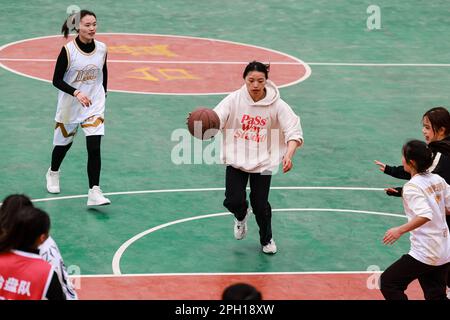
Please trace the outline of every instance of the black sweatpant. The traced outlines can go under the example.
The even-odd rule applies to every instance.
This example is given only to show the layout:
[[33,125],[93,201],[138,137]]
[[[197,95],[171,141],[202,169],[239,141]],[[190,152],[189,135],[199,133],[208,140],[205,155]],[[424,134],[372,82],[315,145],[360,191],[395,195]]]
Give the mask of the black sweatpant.
[[271,179],[272,175],[263,175],[259,173],[250,173],[242,171],[231,166],[227,166],[226,171],[226,185],[225,198],[223,205],[234,215],[237,220],[242,221],[247,213],[248,203],[246,199],[246,187],[249,179],[250,181],[250,203],[256,218],[256,221],[259,227],[260,242],[263,246],[269,243],[272,237],[271,219],[272,215],[271,207],[268,201]]
[[[92,188],[94,185],[99,186],[101,166],[101,154],[100,150],[101,140],[102,135],[96,135],[92,136],[86,136],[86,146],[88,154],[87,170],[89,181],[89,188]],[[58,171],[61,164],[72,144],[72,143],[65,146],[55,146],[52,153],[51,170],[54,171]]]
[[418,279],[426,300],[446,300],[446,278],[450,264],[446,264],[441,266],[433,266],[425,264],[415,259],[408,254],[404,254],[400,259],[395,262],[382,273],[380,280],[380,288],[383,295],[386,300],[407,300],[408,298],[404,292],[408,286],[413,280]]

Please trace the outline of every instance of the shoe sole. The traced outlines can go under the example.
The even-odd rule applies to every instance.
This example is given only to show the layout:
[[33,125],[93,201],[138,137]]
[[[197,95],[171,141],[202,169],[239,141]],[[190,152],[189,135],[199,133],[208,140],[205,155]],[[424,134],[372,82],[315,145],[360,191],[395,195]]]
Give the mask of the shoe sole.
[[48,192],[48,193],[55,194],[60,193],[60,189],[56,191],[51,191],[48,186],[47,184],[46,188]]
[[97,204],[87,203],[87,206],[104,206],[112,204],[110,203],[112,202],[109,202],[105,203]]

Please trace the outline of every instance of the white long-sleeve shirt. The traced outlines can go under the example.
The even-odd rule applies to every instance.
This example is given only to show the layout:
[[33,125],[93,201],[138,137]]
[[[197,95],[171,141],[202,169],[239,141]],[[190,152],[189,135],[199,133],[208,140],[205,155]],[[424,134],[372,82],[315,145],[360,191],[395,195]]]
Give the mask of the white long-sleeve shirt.
[[426,174],[417,174],[409,181],[404,185],[402,194],[405,213],[410,220],[418,216],[430,219],[426,223],[410,232],[410,239],[411,245],[409,253],[412,257],[419,261],[429,265],[438,266],[450,262],[450,245],[449,230],[446,221],[446,209],[450,211],[450,188],[442,177],[436,174],[428,173]]
[[272,81],[266,80],[266,96],[258,102],[254,102],[249,93],[245,84],[238,90],[225,97],[214,109],[220,119],[220,126],[223,140],[221,154],[223,163],[244,171],[252,173],[272,172],[276,171],[286,151],[288,141],[292,140],[303,142],[303,134],[299,116],[295,114],[289,105],[281,99],[278,89]]

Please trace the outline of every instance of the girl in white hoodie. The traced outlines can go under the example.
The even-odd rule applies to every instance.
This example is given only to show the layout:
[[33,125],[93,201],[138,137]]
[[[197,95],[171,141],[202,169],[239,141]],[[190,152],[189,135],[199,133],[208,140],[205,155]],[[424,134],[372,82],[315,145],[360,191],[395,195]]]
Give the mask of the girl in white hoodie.
[[264,253],[272,254],[276,253],[277,248],[272,237],[271,219],[272,213],[268,199],[272,174],[277,172],[279,164],[282,163],[283,173],[288,172],[292,167],[292,158],[295,152],[303,143],[303,135],[299,117],[293,111],[288,104],[281,99],[279,92],[274,83],[268,80],[269,66],[257,61],[253,61],[246,66],[243,75],[245,83],[241,88],[225,97],[214,109],[220,119],[220,127],[223,132],[222,161],[226,164],[226,187],[224,205],[235,216],[234,235],[236,239],[240,240],[244,238],[248,230],[247,223],[249,208],[246,198],[246,186],[250,179],[250,204],[256,217],[256,221],[259,227],[260,241]]

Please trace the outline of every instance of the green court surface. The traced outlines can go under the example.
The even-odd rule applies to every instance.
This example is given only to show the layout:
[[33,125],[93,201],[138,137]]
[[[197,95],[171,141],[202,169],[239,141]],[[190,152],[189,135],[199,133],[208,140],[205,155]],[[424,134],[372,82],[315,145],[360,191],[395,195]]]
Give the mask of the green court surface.
[[[440,105],[449,107],[450,2],[446,1],[305,1],[153,1],[130,0],[122,4],[115,1],[88,2],[0,0],[4,16],[0,23],[0,46],[20,40],[58,34],[67,6],[73,4],[93,10],[97,15],[100,33],[131,33],[187,36],[232,41],[277,50],[308,63],[312,71],[310,77],[300,83],[280,89],[282,97],[300,115],[305,139],[304,147],[297,152],[292,172],[273,176],[272,187],[325,187],[329,189],[271,189],[270,200],[273,209],[293,209],[273,212],[273,232],[280,251],[274,257],[261,254],[254,218],[250,222],[250,233],[244,241],[234,241],[232,216],[223,215],[175,224],[148,234],[130,245],[120,258],[121,273],[307,272],[320,271],[363,271],[375,264],[382,270],[408,250],[409,241],[406,235],[392,247],[383,246],[382,240],[385,230],[406,220],[401,217],[344,211],[351,210],[403,214],[401,199],[387,197],[381,189],[390,186],[400,186],[403,182],[383,175],[373,163],[375,159],[392,164],[399,164],[401,146],[408,138],[421,138],[421,116],[429,108]],[[57,91],[50,83],[22,76],[0,67],[0,197],[13,193],[24,193],[39,201],[35,204],[48,212],[52,220],[52,234],[59,245],[67,265],[79,267],[83,275],[112,274],[113,257],[120,246],[135,235],[163,224],[190,217],[226,212],[222,205],[224,190],[192,190],[224,187],[224,167],[220,165],[191,164],[175,165],[170,158],[172,150],[178,142],[170,140],[173,130],[185,127],[186,114],[197,106],[214,107],[225,95],[157,95],[109,92],[107,100],[106,135],[102,141],[102,164],[101,187],[105,193],[120,193],[109,195],[112,205],[94,210],[87,210],[85,197],[57,198],[87,194],[86,154],[84,136],[80,131],[62,166],[61,194],[51,201],[41,201],[52,196],[45,190],[45,173],[50,163]],[[381,30],[368,30],[366,9],[373,3],[381,8]],[[350,188],[377,188],[377,190],[354,190]],[[218,81],[225,76],[219,72]]]

